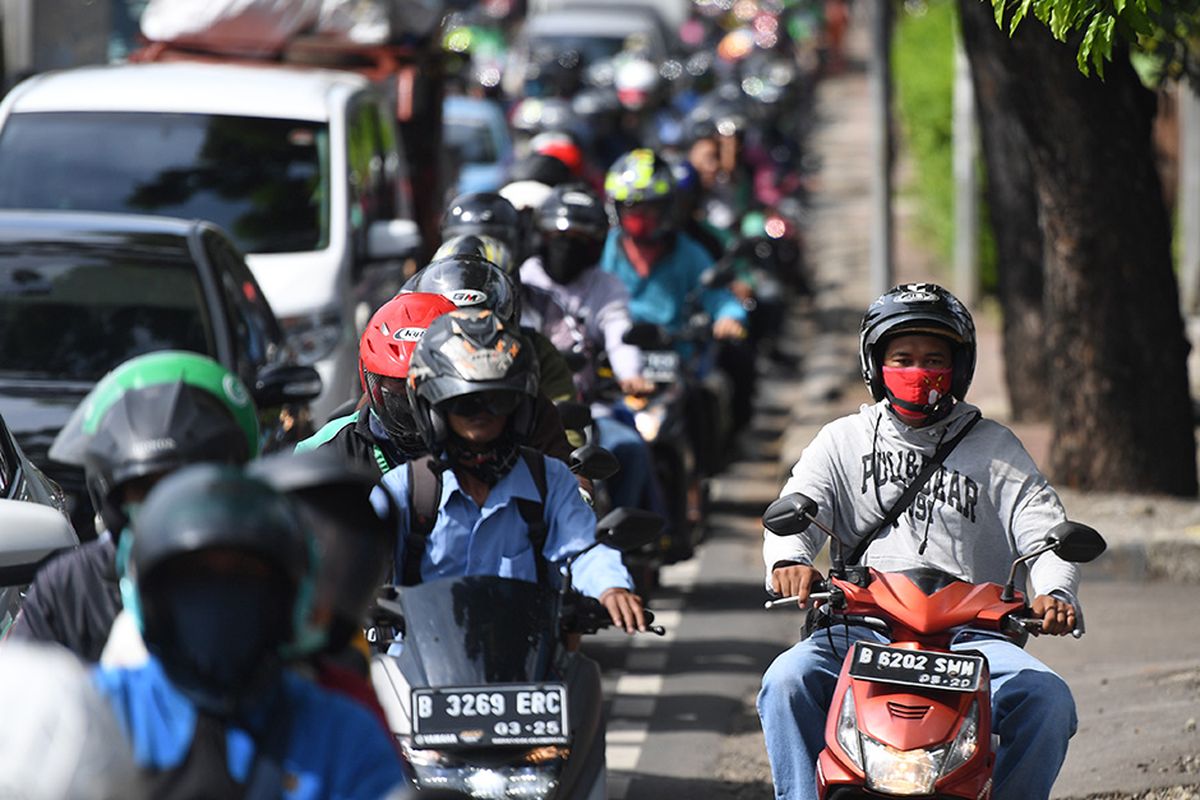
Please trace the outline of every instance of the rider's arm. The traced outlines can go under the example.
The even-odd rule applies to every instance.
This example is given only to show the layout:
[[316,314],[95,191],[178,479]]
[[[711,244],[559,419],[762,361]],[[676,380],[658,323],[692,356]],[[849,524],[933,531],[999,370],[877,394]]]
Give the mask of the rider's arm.
[[638,348],[623,341],[624,336],[633,325],[629,310],[629,292],[616,277],[601,271],[591,285],[593,289],[583,303],[594,311],[589,324],[596,326],[595,332],[602,340],[615,376],[619,381],[637,377],[641,372],[641,356]]
[[[581,498],[573,477],[565,465],[552,459],[546,459],[547,494],[545,508],[549,530],[543,553],[547,560],[563,568],[568,557],[581,551],[595,540],[596,517],[593,511]],[[621,554],[611,547],[600,545],[581,557],[572,568],[573,586],[582,593],[597,598],[608,588],[632,589],[633,583],[621,560]]]
[[[828,527],[833,525],[832,511],[837,505],[835,480],[836,460],[831,449],[833,444],[830,428],[822,429],[802,453],[780,493],[780,497],[799,491],[817,502],[818,510],[817,518]],[[765,585],[768,591],[772,591],[772,572],[780,562],[810,565],[829,537],[811,524],[803,533],[793,536],[778,536],[765,530],[763,552],[766,571]]]

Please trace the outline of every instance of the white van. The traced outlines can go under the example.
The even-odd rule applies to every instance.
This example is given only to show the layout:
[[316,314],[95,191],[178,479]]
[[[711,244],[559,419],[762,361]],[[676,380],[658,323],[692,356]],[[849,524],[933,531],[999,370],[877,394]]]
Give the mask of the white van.
[[421,241],[412,215],[398,132],[386,98],[369,80],[354,73],[285,66],[172,62],[75,69],[36,76],[17,86],[0,104],[0,208],[129,212],[211,220],[223,228],[246,255],[247,262],[303,362],[319,369],[325,388],[313,407],[318,421],[357,392],[357,339],[372,311],[396,293],[403,281],[403,261],[416,253]]

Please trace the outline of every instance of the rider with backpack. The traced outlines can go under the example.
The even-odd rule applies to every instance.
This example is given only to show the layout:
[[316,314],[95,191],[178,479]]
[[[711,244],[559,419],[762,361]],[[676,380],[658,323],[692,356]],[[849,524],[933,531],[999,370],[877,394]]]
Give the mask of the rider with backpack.
[[[538,391],[538,366],[531,347],[519,333],[491,312],[460,310],[442,316],[432,324],[414,353],[409,376],[409,393],[416,421],[431,454],[385,476],[383,484],[400,506],[395,574],[400,584],[409,585],[448,576],[491,575],[556,585],[564,561],[594,542],[595,515],[580,495],[575,478],[561,462],[526,447]],[[628,632],[646,629],[641,605],[617,551],[601,545],[580,558],[572,569],[576,589],[600,600],[617,624]]]

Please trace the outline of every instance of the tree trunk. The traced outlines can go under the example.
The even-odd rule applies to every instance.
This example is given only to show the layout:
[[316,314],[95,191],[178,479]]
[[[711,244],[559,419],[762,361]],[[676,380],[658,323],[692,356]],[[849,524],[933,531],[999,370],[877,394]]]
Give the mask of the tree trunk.
[[997,250],[999,297],[1003,310],[1003,340],[1006,384],[1013,419],[1020,421],[1042,421],[1050,419],[1050,402],[1046,389],[1048,378],[1043,307],[1043,241],[1037,213],[1037,196],[1028,157],[1029,146],[1019,121],[1005,108],[1003,96],[1011,79],[998,53],[1009,46],[1008,36],[995,25],[992,9],[980,0],[958,0],[964,47],[970,63],[980,126],[980,135],[986,175],[984,193]]
[[1125,51],[1116,47],[1104,80],[1082,76],[1075,63],[1077,41],[1060,44],[1032,17],[996,56],[1012,78],[1002,90],[1003,106],[1019,121],[1027,139],[1045,245],[1046,340],[1050,372],[1049,391],[1053,429],[1050,471],[1058,482],[1081,489],[1141,491],[1193,496],[1197,490],[1195,438],[1186,369],[1187,350],[1171,256],[1171,231],[1150,139],[1155,97],[1140,84]]

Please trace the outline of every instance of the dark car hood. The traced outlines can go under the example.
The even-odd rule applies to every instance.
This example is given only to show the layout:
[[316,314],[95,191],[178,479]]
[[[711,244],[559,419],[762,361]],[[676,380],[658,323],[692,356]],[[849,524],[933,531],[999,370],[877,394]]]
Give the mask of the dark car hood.
[[16,381],[0,379],[0,415],[27,457],[40,468],[51,473],[61,470],[62,466],[49,463],[47,453],[54,439],[93,384],[76,382]]

